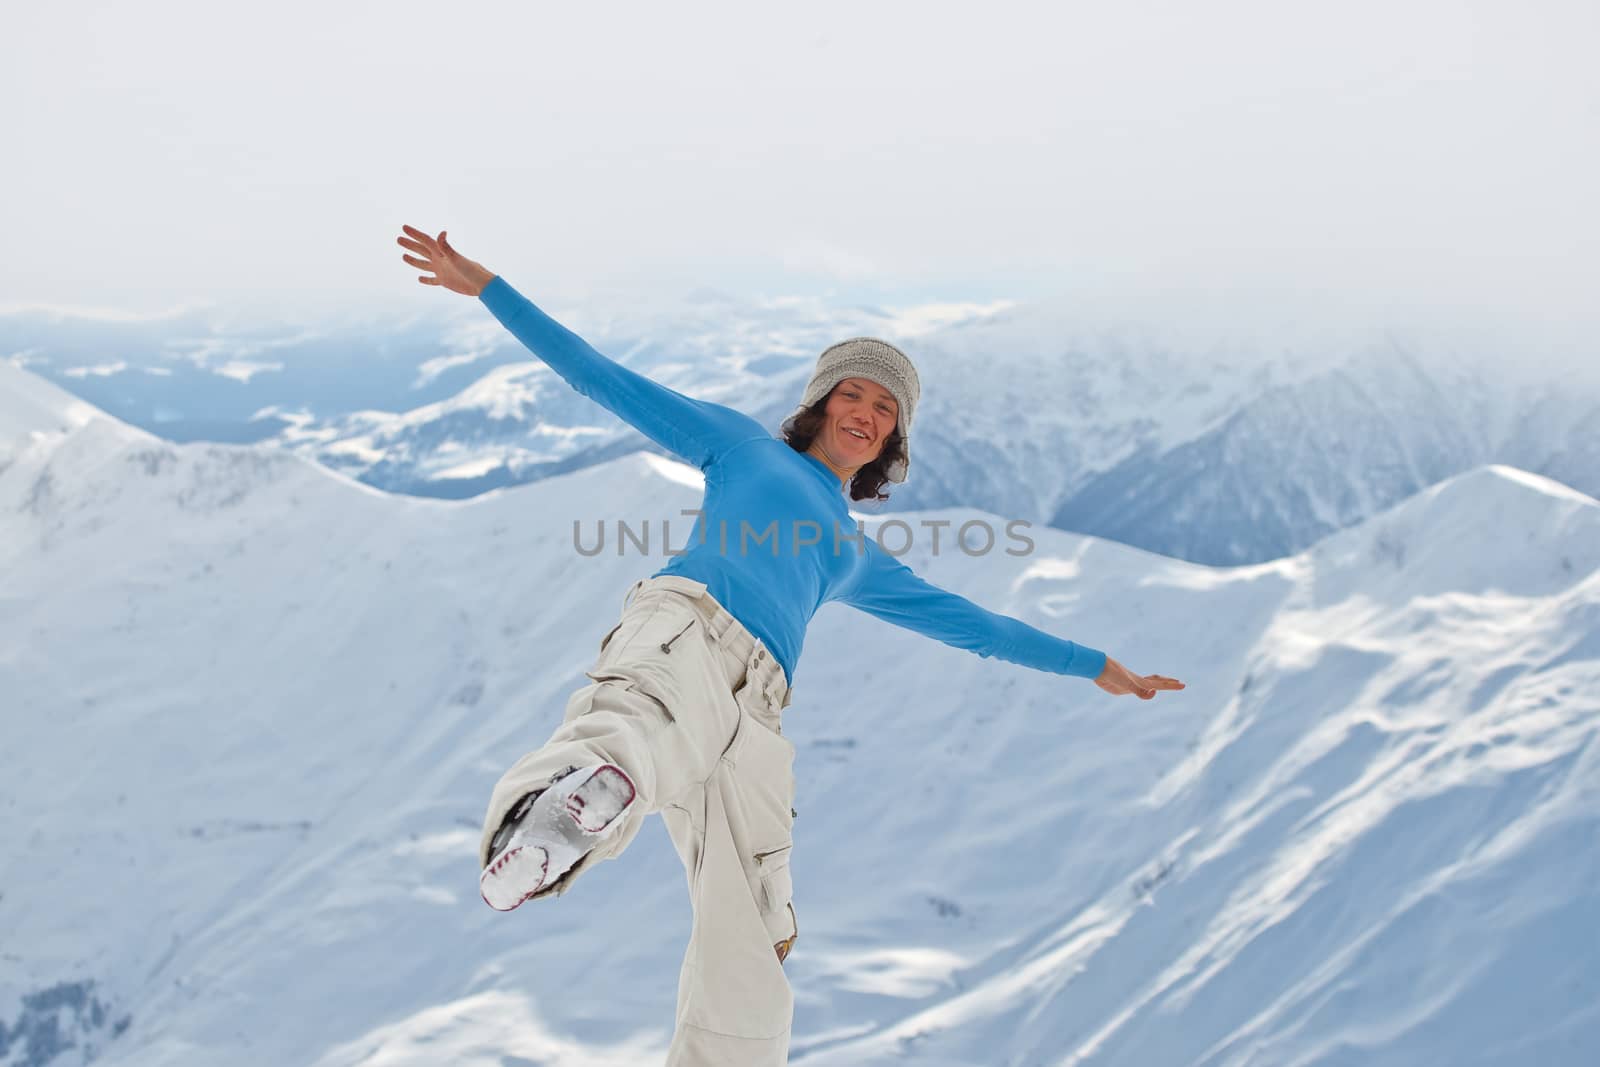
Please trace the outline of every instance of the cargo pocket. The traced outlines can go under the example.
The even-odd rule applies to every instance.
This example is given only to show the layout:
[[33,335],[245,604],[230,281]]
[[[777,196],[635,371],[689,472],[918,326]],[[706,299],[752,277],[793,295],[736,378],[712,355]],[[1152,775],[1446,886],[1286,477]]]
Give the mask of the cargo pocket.
[[770,934],[780,962],[785,959],[798,935],[798,926],[793,904],[793,887],[790,863],[792,843],[774,849],[758,851],[755,855],[761,892],[760,900],[762,917]]
[[667,722],[676,722],[672,709],[676,702],[675,689],[660,685],[655,675],[638,671],[627,666],[612,665],[601,669],[588,670],[584,673],[594,682],[601,685],[615,685],[626,691],[638,693],[653,703]]
[[597,683],[617,685],[645,696],[657,704],[668,721],[673,721],[682,699],[678,672],[679,664],[672,654],[675,646],[679,648],[678,659],[691,655],[685,643],[694,639],[692,631],[700,619],[693,607],[674,598],[655,595],[631,604],[621,619],[601,641],[596,663],[584,674]]
[[796,928],[791,904],[793,891],[791,868],[794,788],[793,768],[794,745],[741,708],[737,733],[726,757],[734,766],[734,778],[739,807],[738,841],[744,854],[753,898],[774,944],[791,940]]
[[792,878],[790,872],[789,861],[792,843],[787,843],[777,848],[759,851],[754,856],[759,867],[766,911],[779,912],[785,909],[792,898]]

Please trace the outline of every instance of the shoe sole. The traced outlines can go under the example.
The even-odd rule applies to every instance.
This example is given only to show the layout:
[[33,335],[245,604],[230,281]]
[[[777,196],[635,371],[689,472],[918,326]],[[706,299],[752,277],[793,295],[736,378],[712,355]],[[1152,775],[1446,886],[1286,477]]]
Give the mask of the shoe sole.
[[[503,912],[515,909],[569,870],[598,842],[594,840],[615,825],[617,817],[631,804],[637,792],[631,781],[617,766],[601,765],[582,781],[564,790],[565,780],[559,781],[537,799],[525,819],[547,822],[535,840],[507,847],[480,875],[480,894],[489,906]],[[548,796],[551,803],[538,811]]]

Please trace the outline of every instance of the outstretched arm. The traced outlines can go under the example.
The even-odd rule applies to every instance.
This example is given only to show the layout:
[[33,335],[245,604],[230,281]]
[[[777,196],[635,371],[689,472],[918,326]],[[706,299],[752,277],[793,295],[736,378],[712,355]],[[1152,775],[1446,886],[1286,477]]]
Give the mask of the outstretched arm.
[[994,657],[1048,672],[1098,679],[1107,664],[1106,653],[1047,633],[1014,618],[985,609],[970,600],[926,581],[877,545],[871,537],[864,537],[869,567],[853,590],[840,597],[844,602],[881,619],[988,658]]
[[454,251],[442,231],[437,240],[405,226],[412,239],[400,238],[401,245],[423,252],[423,259],[402,257],[414,265],[435,271],[438,277],[431,282],[477,298],[517,338],[581,394],[592,399],[677,456],[703,469],[734,444],[760,436],[770,436],[758,421],[730,407],[686,396],[602,355],[577,334],[558,323],[500,277]]
[[566,329],[514,289],[498,275],[484,289],[478,298],[501,323],[581,394],[602,405],[661,446],[703,469],[727,448],[756,436],[770,436],[760,423],[733,408],[690,397],[603,356],[573,331]]
[[863,537],[870,565],[857,587],[840,599],[884,620],[986,657],[992,656],[1045,671],[1093,679],[1099,688],[1113,695],[1135,695],[1144,700],[1152,699],[1158,690],[1184,690],[1185,684],[1174,678],[1156,675],[1139,676],[1099,650],[1053,636],[1014,618],[990,611],[958,595],[929,583],[879,547],[870,537]]

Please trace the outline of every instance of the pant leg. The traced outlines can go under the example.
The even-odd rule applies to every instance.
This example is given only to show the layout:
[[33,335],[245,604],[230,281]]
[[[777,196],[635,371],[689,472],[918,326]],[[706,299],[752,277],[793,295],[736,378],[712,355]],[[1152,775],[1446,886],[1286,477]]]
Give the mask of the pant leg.
[[776,722],[777,708],[760,706],[764,698],[745,687],[733,698],[739,709],[738,731],[705,786],[662,813],[689,878],[695,919],[680,976],[677,1026],[667,1060],[668,1067],[765,1067],[787,1063],[794,998],[775,946],[797,932],[788,863],[792,844],[793,744],[762,721]]
[[[479,866],[487,863],[489,842],[510,809],[525,795],[568,767],[611,761],[624,769],[641,793],[620,828],[539,896],[564,893],[589,866],[622,853],[649,812],[660,811],[686,870],[694,913],[690,942],[680,974],[678,1020],[668,1060],[670,1067],[764,1067],[786,1063],[794,999],[774,946],[796,932],[788,860],[792,839],[793,745],[778,732],[779,715],[788,698],[746,683],[745,669],[728,649],[749,646],[750,636],[712,638],[693,595],[653,588],[633,600],[604,640],[588,684],[570,697],[562,723],[544,746],[520,759],[495,786],[483,826]],[[757,677],[770,681],[775,668],[769,658],[752,660]]]
[[627,604],[617,625],[602,639],[599,657],[587,674],[591,681],[570,695],[560,724],[542,747],[521,757],[493,787],[480,835],[479,866],[487,866],[492,838],[512,808],[528,793],[543,788],[568,767],[607,762],[618,765],[633,781],[639,794],[618,828],[579,861],[566,876],[543,888],[535,897],[564,894],[590,866],[621,854],[633,840],[647,815],[709,777],[735,731],[738,710],[731,699],[720,651],[710,646],[694,602],[672,591],[653,591]]

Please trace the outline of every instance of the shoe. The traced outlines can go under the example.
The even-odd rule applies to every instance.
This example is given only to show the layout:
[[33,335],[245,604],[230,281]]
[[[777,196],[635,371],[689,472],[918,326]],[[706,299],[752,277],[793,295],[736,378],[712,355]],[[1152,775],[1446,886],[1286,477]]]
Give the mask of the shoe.
[[636,787],[624,772],[613,764],[603,764],[565,772],[551,786],[525,797],[509,815],[491,843],[492,857],[480,876],[480,892],[487,905],[502,911],[512,910],[561,877],[621,823],[619,817],[636,799]]

